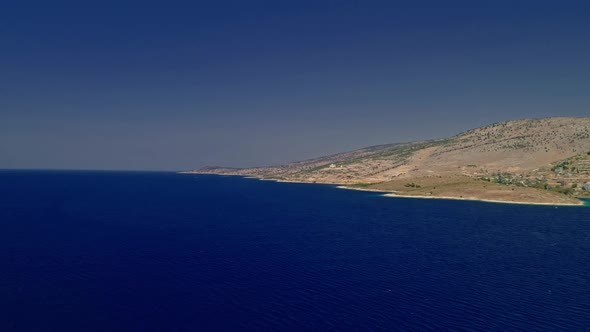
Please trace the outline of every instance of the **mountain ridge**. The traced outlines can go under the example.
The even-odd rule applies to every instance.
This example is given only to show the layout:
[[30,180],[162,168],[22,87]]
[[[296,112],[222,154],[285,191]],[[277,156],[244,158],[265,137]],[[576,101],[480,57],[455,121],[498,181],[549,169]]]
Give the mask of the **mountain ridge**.
[[[568,172],[563,172],[563,166],[557,173],[554,166],[574,157],[582,165],[590,164],[590,117],[552,117],[536,119],[525,119],[499,122],[468,130],[451,137],[403,143],[382,144],[326,156],[276,166],[245,168],[207,167],[185,173],[237,175],[284,181],[339,184],[408,194],[437,195],[432,191],[424,192],[418,188],[431,188],[428,183],[440,183],[441,178],[447,179],[446,184],[463,183],[466,178],[488,181],[489,185],[498,184],[528,188],[549,188],[556,192],[561,191],[571,198],[587,193],[582,189],[585,183],[590,181],[590,175],[581,166]],[[420,181],[419,187],[411,186],[400,188],[400,183],[411,184]],[[505,174],[500,182],[497,174]],[[505,178],[514,179],[509,182]],[[566,187],[572,190],[566,192]]]

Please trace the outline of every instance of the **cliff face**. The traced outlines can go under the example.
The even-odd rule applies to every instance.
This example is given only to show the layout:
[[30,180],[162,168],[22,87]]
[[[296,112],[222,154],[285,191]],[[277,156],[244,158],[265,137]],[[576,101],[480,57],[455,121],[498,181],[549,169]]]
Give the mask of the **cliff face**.
[[590,117],[585,118],[555,118],[519,120],[493,124],[465,132],[450,138],[408,143],[381,145],[315,159],[271,167],[235,169],[213,167],[192,171],[192,173],[242,175],[293,181],[345,184],[366,183],[380,183],[395,180],[429,176],[467,176],[480,177],[497,173],[507,173],[523,176],[537,176],[551,177],[555,165],[569,158],[586,155],[590,150]]

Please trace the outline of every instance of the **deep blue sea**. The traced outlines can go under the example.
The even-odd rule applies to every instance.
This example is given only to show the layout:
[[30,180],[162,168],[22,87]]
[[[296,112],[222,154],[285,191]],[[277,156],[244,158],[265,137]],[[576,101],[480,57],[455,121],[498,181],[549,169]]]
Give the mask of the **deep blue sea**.
[[497,330],[590,330],[590,209],[583,207],[562,207],[515,205],[463,201],[386,198],[376,193],[344,190],[327,185],[290,184],[229,177],[140,172],[59,172],[0,171],[0,331],[258,331]]

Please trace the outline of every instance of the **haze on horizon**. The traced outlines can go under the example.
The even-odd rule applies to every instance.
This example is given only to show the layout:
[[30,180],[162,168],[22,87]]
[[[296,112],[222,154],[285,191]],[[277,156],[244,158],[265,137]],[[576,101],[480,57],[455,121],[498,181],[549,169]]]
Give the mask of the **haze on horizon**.
[[374,145],[450,136],[462,131],[498,121],[555,116],[590,116],[590,18],[590,5],[583,2],[507,1],[430,1],[406,2],[391,1],[198,1],[190,5],[170,1],[161,7],[145,1],[140,7],[129,2],[95,5],[77,3],[33,1],[0,6],[0,168],[183,170],[209,165],[243,167],[283,163]]

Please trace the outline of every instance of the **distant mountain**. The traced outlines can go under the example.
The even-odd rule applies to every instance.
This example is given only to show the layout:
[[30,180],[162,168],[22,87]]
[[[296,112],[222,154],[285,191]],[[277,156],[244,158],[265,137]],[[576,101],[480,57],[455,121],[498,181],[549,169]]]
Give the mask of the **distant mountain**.
[[[497,123],[465,132],[449,138],[406,143],[380,145],[343,153],[278,166],[237,169],[231,168],[209,167],[193,171],[189,173],[241,175],[287,181],[344,184],[348,185],[361,184],[366,187],[387,190],[387,183],[407,183],[418,178],[431,183],[433,178],[462,179],[466,177],[500,183],[525,187],[575,187],[573,192],[580,192],[584,183],[590,180],[590,117],[578,118],[557,117],[541,119],[529,119]],[[570,166],[572,162],[577,163],[578,167]]]

